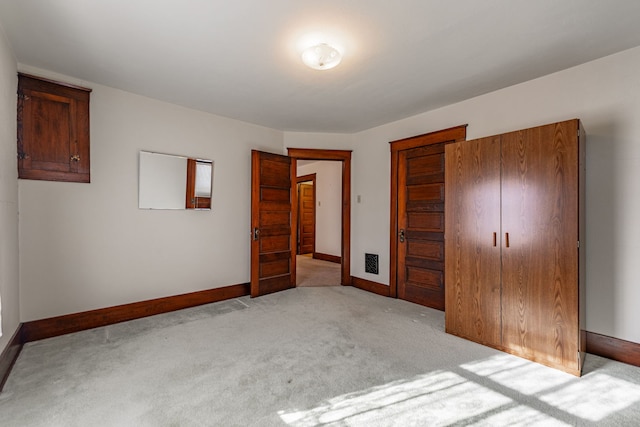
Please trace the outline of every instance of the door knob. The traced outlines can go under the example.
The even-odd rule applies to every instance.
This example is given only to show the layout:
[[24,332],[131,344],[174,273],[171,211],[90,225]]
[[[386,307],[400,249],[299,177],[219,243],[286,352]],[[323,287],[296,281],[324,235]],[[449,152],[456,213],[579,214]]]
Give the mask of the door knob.
[[400,243],[404,243],[405,241],[405,230],[403,229],[401,229],[399,233],[399,239]]

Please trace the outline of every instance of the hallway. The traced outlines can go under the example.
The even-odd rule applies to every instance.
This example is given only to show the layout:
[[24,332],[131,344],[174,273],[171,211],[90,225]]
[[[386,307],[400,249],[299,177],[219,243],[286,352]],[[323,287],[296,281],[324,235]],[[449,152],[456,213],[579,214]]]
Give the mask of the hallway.
[[298,255],[296,259],[297,266],[296,269],[296,287],[340,286],[340,278],[341,268],[340,264],[316,259],[313,258],[309,255]]

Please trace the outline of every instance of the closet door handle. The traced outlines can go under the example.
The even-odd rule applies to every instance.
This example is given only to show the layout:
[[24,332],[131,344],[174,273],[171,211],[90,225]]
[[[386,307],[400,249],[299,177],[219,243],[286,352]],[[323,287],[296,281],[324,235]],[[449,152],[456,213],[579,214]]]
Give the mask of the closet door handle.
[[505,233],[505,244],[508,249],[510,247],[509,238],[509,233]]
[[496,247],[497,245],[497,234],[495,231],[493,234],[493,247]]

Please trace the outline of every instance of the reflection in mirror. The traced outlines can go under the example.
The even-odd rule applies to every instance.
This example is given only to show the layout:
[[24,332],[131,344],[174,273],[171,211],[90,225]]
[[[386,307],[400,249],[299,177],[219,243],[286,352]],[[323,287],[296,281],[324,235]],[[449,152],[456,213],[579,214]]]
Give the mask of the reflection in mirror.
[[139,176],[139,209],[193,209],[206,210],[211,209],[211,203],[213,168],[213,161],[209,160],[197,159],[180,156],[140,151]]

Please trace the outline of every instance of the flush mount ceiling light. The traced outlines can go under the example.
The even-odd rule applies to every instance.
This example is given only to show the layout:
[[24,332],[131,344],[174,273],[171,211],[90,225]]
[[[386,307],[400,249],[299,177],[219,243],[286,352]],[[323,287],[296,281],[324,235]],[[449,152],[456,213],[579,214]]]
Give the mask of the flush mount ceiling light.
[[335,67],[341,62],[342,56],[340,52],[335,48],[325,43],[321,43],[307,48],[302,52],[302,61],[311,68],[318,70],[327,70]]

